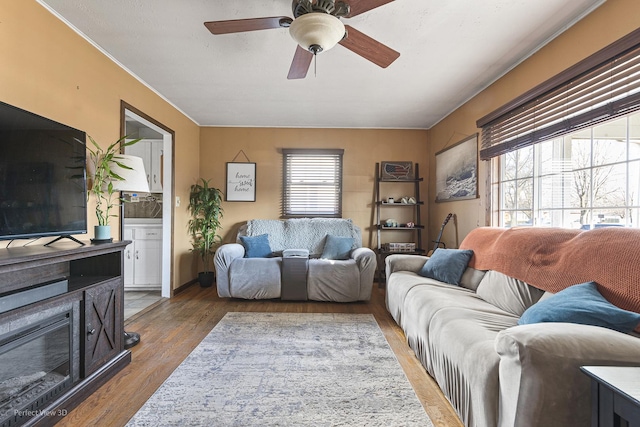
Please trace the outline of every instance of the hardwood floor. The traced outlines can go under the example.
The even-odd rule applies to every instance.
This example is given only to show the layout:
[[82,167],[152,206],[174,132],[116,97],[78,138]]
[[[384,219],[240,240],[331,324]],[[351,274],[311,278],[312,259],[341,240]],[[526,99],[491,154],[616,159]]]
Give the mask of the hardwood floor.
[[364,303],[339,304],[335,303],[275,301],[265,300],[256,301],[218,298],[214,287],[204,289],[195,284],[172,299],[162,301],[129,319],[126,323],[126,330],[141,333],[141,343],[132,349],[132,363],[124,369],[59,422],[56,426],[123,426],[173,371],[211,330],[227,312],[240,311],[272,312],[371,313],[376,319],[430,418],[437,427],[462,427],[454,411],[433,380],[424,370],[406,343],[404,335],[386,310],[384,302],[384,291],[375,286],[371,301]]

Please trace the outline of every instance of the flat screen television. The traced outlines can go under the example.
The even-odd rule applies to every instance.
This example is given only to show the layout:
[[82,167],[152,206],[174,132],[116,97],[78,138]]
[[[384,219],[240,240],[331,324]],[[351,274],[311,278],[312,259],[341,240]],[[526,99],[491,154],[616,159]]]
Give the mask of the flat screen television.
[[22,239],[51,236],[66,236],[87,233],[86,158],[86,136],[84,132],[7,104],[0,102],[0,240]]

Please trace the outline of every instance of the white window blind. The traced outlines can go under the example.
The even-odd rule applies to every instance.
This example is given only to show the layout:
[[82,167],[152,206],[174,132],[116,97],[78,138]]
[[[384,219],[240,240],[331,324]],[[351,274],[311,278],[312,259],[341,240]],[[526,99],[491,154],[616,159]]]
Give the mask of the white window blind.
[[342,213],[341,195],[342,191],[342,159],[344,150],[330,149],[283,149],[283,198],[282,213],[283,217],[341,217]]

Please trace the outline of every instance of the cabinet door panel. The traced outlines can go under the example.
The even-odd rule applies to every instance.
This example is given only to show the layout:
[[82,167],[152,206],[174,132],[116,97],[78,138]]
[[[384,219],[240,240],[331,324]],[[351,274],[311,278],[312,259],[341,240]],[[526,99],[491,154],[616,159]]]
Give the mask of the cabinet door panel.
[[136,285],[146,285],[161,284],[161,240],[136,240],[135,265],[134,281]]
[[84,322],[83,326],[82,345],[83,357],[82,375],[85,377],[96,371],[102,365],[123,351],[123,299],[122,288],[120,279],[114,279],[84,291],[83,318]]

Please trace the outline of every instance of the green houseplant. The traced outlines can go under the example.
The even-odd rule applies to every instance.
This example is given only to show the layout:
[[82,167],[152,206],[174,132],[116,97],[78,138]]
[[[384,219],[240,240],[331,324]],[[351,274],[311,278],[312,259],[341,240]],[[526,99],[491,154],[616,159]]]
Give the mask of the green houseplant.
[[109,223],[110,217],[115,217],[118,215],[112,213],[113,208],[120,205],[121,199],[114,196],[117,191],[114,187],[113,182],[125,180],[113,170],[114,164],[123,169],[133,169],[119,161],[120,149],[137,143],[140,139],[126,140],[126,136],[121,138],[104,149],[90,136],[88,137],[92,145],[86,144],[88,155],[88,171],[90,183],[88,189],[87,197],[95,196],[96,205],[96,216],[99,224],[94,228],[95,241],[99,241],[110,240],[111,233]]
[[207,287],[212,285],[214,279],[213,260],[215,250],[222,240],[220,236],[215,233],[221,228],[220,221],[223,215],[222,200],[222,194],[221,190],[210,186],[209,181],[201,177],[199,181],[191,186],[188,209],[192,217],[188,222],[188,231],[191,236],[192,250],[199,255],[203,264],[203,271],[198,273],[198,281],[202,287]]

